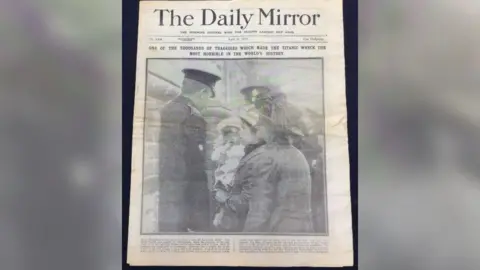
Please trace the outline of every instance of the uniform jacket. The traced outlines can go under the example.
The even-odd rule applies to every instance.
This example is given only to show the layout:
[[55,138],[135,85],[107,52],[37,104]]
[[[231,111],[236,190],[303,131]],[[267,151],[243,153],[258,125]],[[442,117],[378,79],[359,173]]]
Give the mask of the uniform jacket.
[[314,134],[304,137],[302,137],[294,143],[295,147],[301,151],[305,156],[310,167],[312,180],[312,209],[315,232],[326,232],[327,228],[326,209],[326,197],[325,182],[323,160],[323,150],[318,141],[318,137]]
[[205,165],[204,151],[206,142],[206,123],[204,119],[186,97],[179,96],[164,106],[161,113],[159,169],[159,211],[158,216],[160,232],[177,232],[189,229],[196,231],[204,231],[208,229],[209,223],[209,195]]
[[234,181],[234,185],[230,197],[225,204],[232,210],[236,212],[241,221],[238,229],[247,232],[281,232],[285,233],[306,232],[313,232],[313,228],[311,208],[311,179],[309,167],[303,154],[293,146],[270,143],[261,146],[252,151],[241,160]]

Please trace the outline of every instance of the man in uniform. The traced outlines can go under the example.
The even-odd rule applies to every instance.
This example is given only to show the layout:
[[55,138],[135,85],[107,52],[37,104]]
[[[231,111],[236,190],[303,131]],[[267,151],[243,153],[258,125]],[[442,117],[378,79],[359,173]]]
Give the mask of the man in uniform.
[[[265,104],[269,102],[268,100],[277,99],[277,98],[286,99],[286,95],[281,91],[273,84],[266,82],[259,82],[256,84],[245,87],[240,90],[241,93],[244,97],[247,104],[251,104],[252,108],[249,108],[249,110],[254,110],[258,111],[263,109]],[[285,103],[288,108],[288,119],[292,120],[292,130],[300,138],[304,137],[308,132],[306,125],[302,120],[302,115],[301,111],[287,101]],[[254,126],[259,123],[253,123]],[[296,142],[293,143],[296,145]]]
[[214,86],[221,78],[211,72],[198,69],[183,69],[184,78],[181,90],[181,94],[165,105],[161,113],[160,145],[159,190],[159,206],[158,210],[159,232],[166,232],[208,231],[211,222],[209,214],[209,202],[210,194],[208,190],[207,178],[205,167],[206,122],[200,111],[209,99],[215,96]]
[[[292,125],[291,129],[294,141],[291,143],[303,153],[309,164],[312,178],[312,208],[314,219],[314,228],[316,232],[326,232],[326,224],[325,213],[326,209],[325,198],[323,157],[323,150],[318,141],[318,134],[310,132],[306,124],[302,119],[303,115],[301,111],[292,104],[286,101],[288,114],[288,118]],[[266,82],[259,82],[256,84],[247,86],[240,90],[246,101],[248,103],[254,106],[256,110],[261,110],[268,99],[282,98],[286,98],[285,94],[277,87],[273,84]],[[248,145],[246,153],[251,148],[255,148],[257,145]]]
[[[264,104],[266,99],[279,98],[286,98],[286,95],[281,91],[274,84],[268,83],[263,83],[261,82],[256,84],[245,87],[240,90],[241,94],[244,96],[246,103],[253,105],[256,110],[259,110]],[[289,114],[289,118],[297,120],[295,126],[300,132],[304,134],[308,133],[305,123],[301,120],[302,114],[300,110],[287,101],[286,103],[288,107]]]

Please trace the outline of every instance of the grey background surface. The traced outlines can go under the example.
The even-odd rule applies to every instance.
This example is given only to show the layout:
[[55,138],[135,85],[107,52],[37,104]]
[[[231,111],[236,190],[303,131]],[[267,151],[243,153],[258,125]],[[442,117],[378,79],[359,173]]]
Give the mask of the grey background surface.
[[479,79],[480,2],[471,0],[461,1],[393,1],[359,0],[359,114],[358,118],[359,162],[359,268],[372,270],[379,269],[460,269],[478,269],[480,265],[479,253],[480,245],[480,219],[479,140],[480,128],[478,104],[480,100]]

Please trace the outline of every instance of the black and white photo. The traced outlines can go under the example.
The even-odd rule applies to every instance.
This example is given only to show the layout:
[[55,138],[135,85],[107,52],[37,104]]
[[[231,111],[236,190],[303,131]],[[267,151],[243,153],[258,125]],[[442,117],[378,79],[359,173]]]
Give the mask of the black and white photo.
[[[148,59],[147,65],[143,192],[142,233],[149,234],[178,233],[198,233],[293,234],[297,233],[314,234],[327,234],[327,221],[324,162],[323,110],[318,111],[323,101],[323,58],[290,60],[274,59],[211,60],[207,59]],[[313,109],[305,104],[305,99],[318,99]]]

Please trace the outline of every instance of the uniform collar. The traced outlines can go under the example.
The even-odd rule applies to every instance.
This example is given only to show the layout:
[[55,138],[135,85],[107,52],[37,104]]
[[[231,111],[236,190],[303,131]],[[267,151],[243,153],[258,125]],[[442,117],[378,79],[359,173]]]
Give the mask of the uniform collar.
[[239,163],[238,168],[242,167],[247,161],[260,154],[264,152],[265,147],[266,143],[264,142],[260,142],[256,144],[255,143],[255,148],[253,149],[242,158]]
[[191,114],[194,115],[201,115],[200,110],[192,101],[191,99],[181,94],[178,95],[178,96],[173,99],[173,101],[182,103],[188,106],[191,110]]

